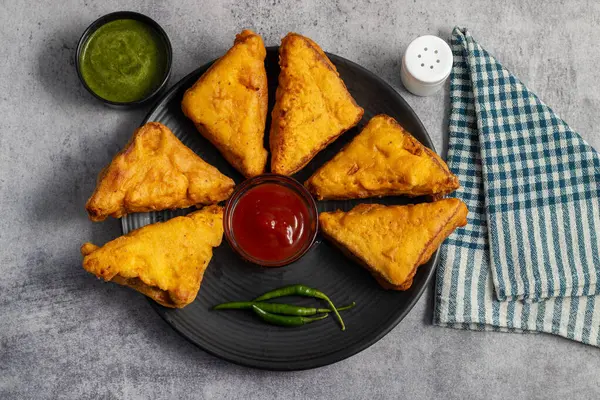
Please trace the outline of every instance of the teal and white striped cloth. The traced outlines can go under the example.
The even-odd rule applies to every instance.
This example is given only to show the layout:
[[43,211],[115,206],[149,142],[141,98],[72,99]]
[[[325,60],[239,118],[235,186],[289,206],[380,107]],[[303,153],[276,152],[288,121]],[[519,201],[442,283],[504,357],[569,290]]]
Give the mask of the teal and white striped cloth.
[[465,329],[507,331],[537,331],[555,334],[600,347],[600,295],[595,296],[600,290],[600,203],[600,155],[496,60],[478,45],[466,29],[455,28],[452,37],[454,60],[450,89],[451,107],[448,160],[449,167],[458,176],[462,186],[454,195],[466,202],[470,212],[467,226],[459,229],[442,245],[437,276],[434,324]]

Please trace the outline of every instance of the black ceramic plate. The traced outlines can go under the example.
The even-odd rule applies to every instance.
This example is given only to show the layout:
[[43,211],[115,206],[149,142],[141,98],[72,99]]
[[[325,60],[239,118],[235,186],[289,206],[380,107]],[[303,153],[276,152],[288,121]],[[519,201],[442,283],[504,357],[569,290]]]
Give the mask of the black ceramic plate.
[[[313,368],[333,363],[351,356],[375,343],[399,323],[415,304],[435,271],[437,252],[427,264],[420,267],[410,290],[404,292],[388,291],[381,288],[368,272],[342,255],[340,251],[319,236],[313,248],[299,261],[281,268],[263,268],[245,263],[231,250],[225,240],[215,251],[196,300],[185,308],[176,310],[163,307],[151,301],[154,308],[172,327],[190,341],[206,351],[231,362],[259,368],[275,370],[295,370]],[[285,285],[301,283],[321,290],[328,294],[337,305],[344,305],[356,300],[357,307],[343,313],[347,329],[343,333],[334,318],[295,328],[268,326],[258,320],[249,311],[209,311],[212,306],[226,301],[249,300],[262,293]],[[333,156],[358,133],[370,118],[380,113],[392,116],[426,146],[433,148],[429,136],[415,113],[396,91],[377,76],[356,64],[338,56],[328,54],[357,103],[365,109],[364,117],[357,127],[347,132],[319,154],[295,177],[302,182],[314,171]],[[208,162],[239,183],[244,178],[226,162],[215,148],[197,132],[193,124],[183,115],[180,105],[183,94],[208,68],[208,63],[185,77],[158,101],[143,122],[158,121],[168,126],[181,141]],[[122,219],[122,228],[125,233],[147,224],[184,214],[191,210],[132,214]],[[355,201],[318,201],[319,211],[348,210],[360,202],[374,202],[386,204],[403,204],[425,201],[398,197]],[[269,113],[272,108],[279,70],[277,48],[268,48],[266,65],[269,82]],[[300,305],[318,305],[318,301],[305,298],[286,298]],[[270,122],[270,117],[267,121],[267,133]]]

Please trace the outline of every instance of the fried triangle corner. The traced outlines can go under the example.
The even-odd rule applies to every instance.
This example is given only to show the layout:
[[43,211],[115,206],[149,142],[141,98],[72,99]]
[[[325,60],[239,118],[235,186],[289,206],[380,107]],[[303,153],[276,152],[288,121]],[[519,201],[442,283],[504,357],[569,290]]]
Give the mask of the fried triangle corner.
[[117,218],[132,212],[142,212],[191,207],[189,206],[213,204],[226,199],[232,194],[234,182],[202,159],[186,146],[162,123],[150,122],[136,130],[129,142],[122,151],[118,153],[107,167],[100,173],[95,191],[86,203],[86,209],[91,220],[100,222],[110,216]]
[[360,204],[348,212],[337,211],[320,213],[319,219],[321,232],[348,256],[370,271],[380,284],[387,289],[406,290],[410,287],[418,266],[426,263],[441,244],[457,227],[466,225],[467,206],[459,199],[449,198],[430,203],[423,203],[415,205],[395,206],[387,206],[376,204]]
[[100,278],[133,288],[166,307],[180,308],[192,302],[196,297],[205,271],[212,257],[213,248],[219,246],[223,235],[223,207],[212,205],[184,216],[145,226],[111,241],[100,247],[86,242],[81,248],[84,269]]
[[422,144],[392,118],[386,115],[379,115],[372,118],[360,133],[331,160],[325,164],[306,181],[305,186],[319,199],[346,199],[402,195],[414,196],[431,195],[438,198],[457,189],[459,185],[458,179],[449,169],[445,162],[434,152]]
[[262,38],[250,30],[245,30],[237,35],[233,46],[205,72],[193,86],[185,92],[181,106],[185,115],[192,120],[201,134],[217,147],[226,160],[246,177],[256,176],[264,172],[268,154],[264,147],[264,139],[268,102],[267,74],[264,64],[266,52]]
[[272,172],[285,175],[292,175],[301,169],[320,151],[346,131],[356,125],[362,117],[364,110],[358,106],[348,91],[336,68],[319,46],[310,39],[295,33],[289,33],[282,41],[279,49],[280,57],[279,63],[281,68],[270,130],[271,166]]

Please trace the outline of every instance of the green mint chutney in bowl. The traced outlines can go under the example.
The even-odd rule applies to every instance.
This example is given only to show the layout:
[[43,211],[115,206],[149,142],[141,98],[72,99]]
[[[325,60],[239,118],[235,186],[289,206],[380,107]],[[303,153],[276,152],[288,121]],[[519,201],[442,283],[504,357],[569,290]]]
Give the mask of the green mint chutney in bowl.
[[141,14],[130,12],[116,12],[102,17],[91,24],[81,37],[77,50],[77,72],[83,84],[89,92],[108,105],[119,107],[132,107],[146,103],[156,96],[166,85],[171,72],[172,52],[170,42],[165,32],[155,21]]

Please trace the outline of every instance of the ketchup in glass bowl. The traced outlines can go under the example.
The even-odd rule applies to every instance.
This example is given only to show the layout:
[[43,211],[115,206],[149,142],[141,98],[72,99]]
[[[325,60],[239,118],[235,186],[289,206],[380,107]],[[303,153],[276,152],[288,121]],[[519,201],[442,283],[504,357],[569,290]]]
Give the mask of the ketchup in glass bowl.
[[286,265],[302,257],[309,249],[316,238],[318,215],[316,204],[309,192],[298,182],[290,177],[273,174],[265,174],[247,180],[238,186],[227,203],[224,215],[224,229],[226,238],[232,248],[243,258],[252,263],[268,267],[274,267]]

